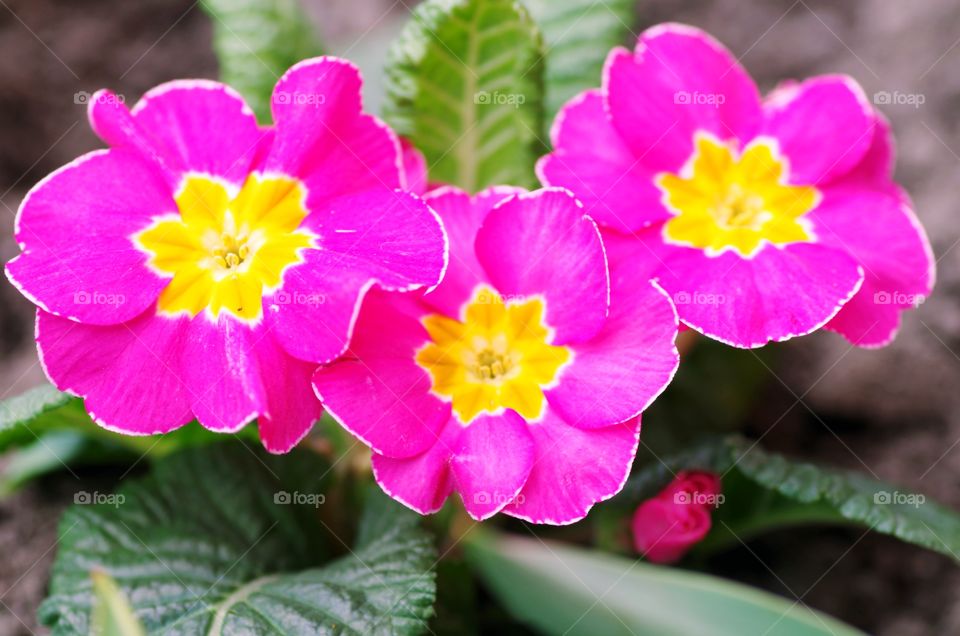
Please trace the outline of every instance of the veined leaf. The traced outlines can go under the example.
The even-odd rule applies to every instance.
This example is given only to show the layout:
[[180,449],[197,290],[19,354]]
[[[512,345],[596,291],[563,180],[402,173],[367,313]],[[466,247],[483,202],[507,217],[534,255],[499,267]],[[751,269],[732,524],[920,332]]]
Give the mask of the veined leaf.
[[[371,491],[353,546],[345,556],[329,560],[328,529],[320,517],[328,492],[325,463],[312,453],[296,451],[279,459],[232,442],[181,452],[158,461],[150,477],[125,485],[116,495],[89,497],[95,505],[74,505],[61,520],[59,550],[53,569],[50,596],[40,608],[41,619],[56,635],[88,634],[93,596],[89,572],[100,569],[110,575],[127,597],[148,634],[218,635],[223,634],[415,634],[425,631],[435,597],[434,550],[430,538],[418,527],[419,518],[377,491]],[[339,539],[329,545],[338,551],[342,549]]]
[[296,0],[202,0],[202,7],[211,18],[213,26],[213,45],[219,61],[221,79],[235,88],[242,94],[253,109],[261,123],[270,123],[270,98],[274,85],[285,70],[300,60],[322,54],[318,40]]
[[545,150],[540,138],[542,126],[542,38],[534,22],[520,4],[511,0],[428,0],[414,9],[409,22],[388,55],[385,118],[399,133],[408,137],[426,156],[431,182],[452,183],[472,192],[494,184],[534,185],[534,162]]
[[545,80],[545,97],[546,125],[548,129],[557,112],[566,101],[585,89],[600,86],[602,68],[608,52],[616,46],[627,43],[633,34],[635,0],[523,0],[542,31],[546,45]]
[[920,495],[874,479],[858,472],[822,467],[806,462],[794,461],[780,454],[766,451],[753,442],[737,436],[705,440],[678,454],[655,461],[631,476],[622,492],[609,504],[623,513],[654,494],[669,482],[675,472],[685,469],[707,469],[723,474],[726,502],[717,509],[714,529],[701,547],[736,544],[740,540],[771,529],[797,524],[856,524],[944,554],[956,559],[960,553],[960,514]]
[[768,633],[789,636],[812,636],[816,635],[851,636],[860,632],[806,606],[741,584],[703,574],[649,564],[562,544],[477,530],[467,538],[467,554],[489,589],[515,617],[547,634],[580,635],[656,634],[660,636],[686,636],[690,634],[707,634],[718,636]]

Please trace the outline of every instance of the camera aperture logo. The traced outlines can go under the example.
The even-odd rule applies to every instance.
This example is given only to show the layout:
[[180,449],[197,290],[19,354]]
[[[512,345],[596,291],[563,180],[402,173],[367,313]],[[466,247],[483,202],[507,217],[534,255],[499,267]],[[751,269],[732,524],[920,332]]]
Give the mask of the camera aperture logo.
[[291,492],[283,491],[278,491],[274,493],[274,504],[279,505],[293,505],[310,506],[317,508],[325,503],[325,495],[321,493],[302,493],[298,491]]
[[108,505],[117,508],[125,503],[126,498],[124,494],[108,493],[102,493],[98,491],[89,492],[87,491],[79,491],[74,494],[74,505]]

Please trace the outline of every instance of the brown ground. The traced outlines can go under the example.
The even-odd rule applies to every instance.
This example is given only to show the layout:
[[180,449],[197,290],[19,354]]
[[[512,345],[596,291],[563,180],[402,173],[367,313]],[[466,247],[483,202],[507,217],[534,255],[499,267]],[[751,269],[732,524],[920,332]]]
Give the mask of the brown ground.
[[[938,290],[920,310],[909,315],[897,343],[881,351],[854,351],[838,337],[821,334],[785,345],[767,391],[751,419],[751,432],[780,450],[873,473],[960,508],[960,492],[955,487],[960,466],[960,357],[960,250],[953,249],[960,238],[954,203],[960,157],[960,43],[960,8],[954,0],[767,1],[727,0],[648,0],[642,4],[643,25],[671,19],[705,27],[730,46],[766,90],[783,78],[841,71],[855,76],[867,90],[922,94],[922,106],[884,106],[900,141],[898,177],[911,191],[940,261]],[[108,85],[132,101],[149,86],[177,76],[213,77],[217,67],[209,48],[210,24],[190,0],[87,0],[3,0],[0,7],[0,259],[5,261],[17,251],[11,239],[13,212],[26,189],[51,170],[97,145],[74,94]],[[871,632],[901,636],[960,633],[960,572],[950,560],[888,539],[845,530],[807,531],[771,536],[717,561],[725,573],[803,600]],[[53,546],[55,520],[79,485],[68,475],[43,481],[0,505],[0,634],[40,633],[34,611],[43,594]],[[375,56],[383,47],[374,41],[402,16],[403,4],[380,0],[313,1],[307,7],[322,33],[352,57]],[[0,395],[17,393],[42,381],[31,342],[32,309],[9,285],[0,282]],[[393,11],[352,49],[351,44],[393,4]]]

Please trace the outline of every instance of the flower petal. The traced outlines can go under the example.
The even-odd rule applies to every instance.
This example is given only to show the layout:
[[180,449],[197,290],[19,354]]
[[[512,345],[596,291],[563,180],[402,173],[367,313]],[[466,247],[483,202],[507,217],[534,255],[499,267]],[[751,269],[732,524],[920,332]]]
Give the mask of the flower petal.
[[644,282],[643,272],[629,262],[611,269],[612,291],[610,314],[602,330],[592,340],[572,345],[575,361],[563,370],[558,385],[548,390],[546,394],[550,406],[572,426],[589,429],[607,426],[633,418],[646,409],[670,382],[679,364],[679,356],[675,346],[678,324],[676,311],[664,292],[653,284]]
[[307,205],[311,211],[323,209],[325,201],[346,194],[373,188],[391,190],[402,186],[403,165],[399,140],[387,126],[372,116],[363,114],[360,94],[362,81],[358,69],[348,61],[331,57],[319,57],[302,61],[292,67],[280,78],[273,92],[272,109],[276,130],[274,142],[264,163],[264,170],[280,172],[303,179],[309,190]]
[[215,323],[202,314],[191,320],[187,328],[188,335],[180,361],[184,379],[190,388],[191,408],[202,425],[209,430],[231,433],[238,431],[266,408],[266,397],[253,346],[255,340],[263,336],[262,332],[254,333],[250,326],[222,313]]
[[457,447],[458,439],[463,431],[463,427],[451,419],[447,422],[442,430],[440,439],[424,453],[410,458],[394,459],[375,453],[372,457],[372,468],[376,481],[387,494],[396,500],[421,514],[431,514],[439,510],[453,490],[454,485],[450,464],[452,449]]
[[437,215],[423,200],[403,191],[375,188],[330,200],[322,210],[314,210],[304,221],[303,226],[319,235],[320,250],[330,255],[332,266],[362,273],[386,289],[404,291],[436,285],[441,279],[447,263],[447,244],[444,229]]
[[541,158],[537,165],[538,176],[545,185],[564,187],[575,193],[584,206],[585,212],[602,225],[624,231],[639,229],[653,222],[667,219],[671,215],[662,204],[662,193],[653,180],[653,173],[644,168],[612,125],[603,105],[603,98],[597,88],[582,93],[568,102],[558,114],[551,129],[551,138],[555,151]]
[[572,523],[585,517],[594,504],[609,498],[621,490],[629,474],[639,443],[640,419],[636,418],[611,426],[589,430],[569,425],[559,415],[549,412],[543,420],[529,427],[535,446],[535,460],[529,476],[519,495],[502,512],[535,523],[562,525]]
[[872,108],[862,90],[854,80],[845,76],[820,76],[802,82],[785,85],[772,93],[764,102],[764,121],[759,135],[776,139],[781,152],[789,162],[789,183],[819,185],[828,182],[848,172],[861,162],[873,142],[875,122]]
[[501,203],[487,215],[476,239],[477,257],[498,292],[508,298],[542,295],[546,303],[546,321],[555,331],[553,344],[586,341],[600,331],[606,317],[609,301],[609,285],[607,267],[599,232],[594,222],[583,214],[582,205],[567,191],[556,188],[546,188],[532,193],[519,195]]
[[342,425],[378,453],[394,458],[406,458],[423,453],[435,444],[442,427],[450,419],[451,407],[431,394],[431,378],[415,361],[416,353],[430,338],[418,319],[424,310],[416,308],[408,296],[372,290],[365,298],[352,342],[346,355],[333,363],[317,370],[313,377],[314,389],[328,411]]
[[892,340],[899,326],[901,312],[916,306],[923,301],[932,289],[935,273],[933,254],[928,240],[907,199],[890,193],[858,187],[846,177],[843,185],[824,189],[824,201],[810,215],[821,241],[848,253],[863,267],[865,278],[863,286],[854,298],[828,323],[827,328],[840,333],[854,344],[870,347],[884,346]]
[[479,521],[491,517],[511,502],[520,491],[526,481],[534,462],[535,448],[529,425],[511,409],[499,415],[483,415],[472,421],[459,435],[452,462],[452,469],[456,487],[470,516]]
[[[224,84],[208,80],[175,80],[158,86],[147,92],[131,111],[132,116],[137,128],[168,169],[173,170],[179,178],[189,172],[213,175],[238,185],[242,184],[269,133],[258,126],[254,114],[237,92]],[[111,133],[104,138],[111,144],[119,141]],[[98,131],[103,129],[98,121],[95,126]]]
[[268,452],[276,454],[288,452],[305,437],[322,414],[322,408],[312,389],[311,378],[316,365],[296,359],[286,353],[270,333],[266,333],[253,343],[266,398],[266,408],[260,415],[258,422],[261,441]]
[[15,286],[43,310],[78,321],[94,324],[119,324],[137,316],[153,303],[167,282],[147,267],[147,255],[135,247],[129,236],[147,225],[152,217],[177,208],[154,170],[133,153],[123,150],[107,150],[89,153],[49,175],[31,190],[21,204],[16,223],[16,238],[24,252],[7,264],[6,273]]
[[335,256],[319,250],[310,250],[305,253],[305,263],[291,268],[285,273],[284,286],[271,296],[264,298],[266,319],[272,333],[287,352],[298,359],[320,363],[328,362],[340,356],[347,348],[364,296],[373,284],[365,274],[341,268]]
[[674,301],[681,321],[707,336],[736,347],[753,348],[813,332],[828,322],[859,289],[863,279],[863,273],[856,261],[844,252],[825,245],[798,243],[781,248],[766,246],[748,260],[728,251],[716,257],[709,257],[699,249],[662,245],[658,227],[641,234],[642,242],[657,254],[663,263],[658,272],[658,281]]
[[487,282],[487,277],[476,256],[475,239],[486,215],[495,205],[512,195],[524,192],[522,188],[507,186],[495,186],[482,191],[473,196],[453,186],[443,186],[428,193],[424,199],[430,207],[436,211],[443,223],[449,242],[449,263],[441,284],[423,297],[424,302],[448,316],[459,316],[461,307],[471,298],[477,285]]
[[445,234],[438,218],[422,200],[403,192],[371,190],[354,196],[346,196],[332,201],[328,212],[312,214],[305,222],[306,226],[319,236],[320,248],[305,251],[305,263],[286,270],[282,289],[265,300],[266,310],[277,338],[291,355],[306,361],[325,362],[334,359],[345,351],[363,296],[374,283],[386,289],[403,291],[434,285],[442,278],[447,259]]
[[402,155],[402,162],[404,174],[403,189],[419,196],[423,196],[427,189],[427,185],[428,170],[425,157],[407,138],[400,138],[400,143]]
[[186,319],[171,319],[158,317],[149,311],[128,323],[104,326],[84,325],[55,316],[41,310],[37,317],[37,344],[46,375],[59,389],[85,398],[85,407],[98,424],[112,431],[134,435],[147,435],[165,433],[184,425],[194,418],[189,407],[190,392],[181,378],[176,363],[186,339]]
[[661,24],[642,33],[633,54],[621,48],[612,50],[604,68],[603,90],[613,124],[642,163],[654,170],[678,172],[692,153],[694,133],[699,130],[707,131],[722,139],[735,138],[744,143],[754,135],[760,122],[760,98],[755,84],[739,63],[725,47],[699,29],[679,24]]

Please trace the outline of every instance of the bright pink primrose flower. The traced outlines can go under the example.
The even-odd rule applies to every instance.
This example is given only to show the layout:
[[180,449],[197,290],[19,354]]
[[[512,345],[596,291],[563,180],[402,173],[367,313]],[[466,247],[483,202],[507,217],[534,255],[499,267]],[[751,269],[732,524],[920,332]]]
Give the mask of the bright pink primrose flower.
[[39,308],[36,336],[45,371],[56,387],[83,397],[90,414],[106,429],[137,435],[168,432],[196,418],[211,431],[234,432],[256,417],[265,448],[285,453],[305,435],[321,411],[309,382],[316,365],[344,352],[363,296],[372,285],[399,291],[437,284],[446,265],[445,235],[438,219],[425,203],[400,189],[405,186],[398,139],[383,123],[362,112],[359,71],[344,60],[318,57],[295,65],[279,80],[271,100],[275,126],[261,128],[240,96],[228,87],[212,81],[174,81],[150,90],[131,111],[114,95],[103,90],[90,99],[91,126],[111,148],[88,153],[43,179],[24,199],[17,218],[16,237],[23,252],[6,266],[7,277]]
[[716,474],[700,471],[686,471],[678,474],[674,480],[655,497],[642,503],[635,512],[631,523],[636,550],[654,563],[672,563],[677,561],[708,534],[711,527],[711,510],[720,503],[720,479]]
[[442,218],[450,239],[450,266],[441,285],[423,295],[371,292],[364,302],[348,354],[314,374],[314,388],[330,414],[373,449],[373,471],[378,482],[389,495],[422,514],[434,513],[455,490],[474,519],[482,520],[500,512],[536,523],[566,524],[583,518],[595,503],[618,493],[627,477],[639,442],[640,414],[670,381],[678,365],[675,312],[663,291],[626,267],[609,272],[598,228],[568,191],[554,188],[529,193],[499,186],[473,196],[446,186],[424,197]]
[[600,89],[589,90],[572,99],[558,115],[551,134],[555,151],[539,161],[538,173],[545,184],[563,186],[574,192],[602,227],[611,262],[626,259],[642,261],[675,302],[682,323],[708,336],[738,347],[755,347],[809,333],[825,325],[859,346],[880,347],[893,339],[903,311],[921,302],[933,286],[934,266],[928,239],[913,212],[909,198],[892,180],[893,154],[890,127],[851,78],[826,75],[784,85],[762,100],[752,79],[729,51],[701,30],[668,23],[643,32],[634,51],[615,48],[607,59]]

